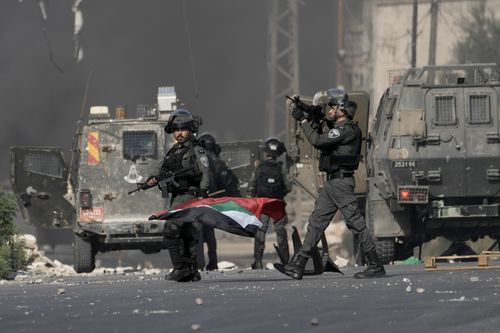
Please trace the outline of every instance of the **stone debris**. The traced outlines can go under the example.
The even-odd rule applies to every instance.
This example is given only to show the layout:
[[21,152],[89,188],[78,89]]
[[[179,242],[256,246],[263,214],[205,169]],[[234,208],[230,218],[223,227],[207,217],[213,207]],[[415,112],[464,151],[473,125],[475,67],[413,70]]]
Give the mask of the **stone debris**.
[[273,270],[275,269],[273,263],[270,263],[268,262],[265,267],[265,269],[269,270]]
[[410,285],[407,286],[405,291],[408,293],[411,293],[412,289]]
[[416,291],[417,293],[421,293],[425,292],[425,289],[423,288],[417,288]]
[[318,318],[312,318],[310,322],[310,323],[312,326],[316,326],[319,325],[319,321]]
[[57,290],[57,294],[61,295],[64,294],[65,294],[65,289],[64,288],[60,288]]
[[473,302],[477,302],[480,300],[479,297],[475,297],[469,298],[469,299],[464,296],[459,297],[461,298],[455,298],[444,300],[439,300],[439,302]]
[[146,268],[142,269],[142,272],[146,275],[159,275],[161,274],[161,270],[157,268],[147,267],[149,268]]
[[130,273],[136,270],[133,267],[129,266],[121,267],[123,266],[119,266],[117,267],[99,267],[93,270],[95,271],[89,274],[93,275],[114,274],[120,274],[125,275],[126,273]]
[[201,325],[197,324],[192,324],[191,326],[191,330],[194,331],[200,331],[201,329]]
[[340,268],[340,267],[344,267],[348,265],[349,261],[349,260],[339,256],[338,255],[334,261],[335,264]]
[[204,302],[202,298],[196,298],[195,302],[196,302],[197,305],[201,305],[205,303]]
[[403,278],[403,282],[408,283],[410,283],[412,281],[408,278]]
[[[18,237],[23,243],[27,259],[27,274],[33,274],[51,277],[56,276],[71,276],[77,274],[71,266],[63,264],[57,260],[53,260],[45,256],[44,251],[39,251],[36,243],[36,239],[33,235],[25,234]],[[27,279],[27,275],[16,273],[15,280],[22,280]],[[37,279],[34,283],[42,283],[42,279]]]
[[219,270],[230,270],[237,269],[237,267],[234,263],[227,261],[222,261],[218,263],[218,266]]

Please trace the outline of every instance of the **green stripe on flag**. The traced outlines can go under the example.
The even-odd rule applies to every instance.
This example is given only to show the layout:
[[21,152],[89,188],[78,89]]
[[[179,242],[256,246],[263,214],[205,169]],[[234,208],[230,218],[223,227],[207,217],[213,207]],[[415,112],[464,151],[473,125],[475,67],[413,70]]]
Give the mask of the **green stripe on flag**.
[[208,205],[212,208],[221,212],[228,211],[238,211],[246,214],[253,215],[255,215],[243,207],[232,201],[227,201],[218,204]]

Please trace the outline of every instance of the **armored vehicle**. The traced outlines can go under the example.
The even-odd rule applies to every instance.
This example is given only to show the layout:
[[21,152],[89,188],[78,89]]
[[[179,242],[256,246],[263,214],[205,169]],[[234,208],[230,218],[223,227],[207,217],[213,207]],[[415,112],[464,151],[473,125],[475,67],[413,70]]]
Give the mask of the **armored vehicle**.
[[496,64],[469,64],[448,66],[432,66],[409,70],[395,83],[386,90],[380,101],[368,140],[368,157],[367,161],[368,183],[366,218],[375,238],[378,252],[386,263],[411,251],[414,247],[438,236],[443,236],[454,241],[475,240],[486,235],[496,239],[500,238],[500,138],[498,112],[498,98],[500,87],[498,68]]
[[116,109],[116,117],[111,117],[108,107],[91,107],[88,122],[78,130],[76,137],[75,154],[71,165],[66,164],[61,148],[39,147],[12,147],[12,185],[25,221],[34,225],[49,228],[74,228],[74,267],[77,272],[91,272],[95,267],[95,257],[98,252],[133,249],[138,249],[146,253],[158,252],[164,247],[162,234],[163,224],[147,221],[152,212],[167,208],[167,200],[161,197],[160,191],[153,190],[127,195],[128,190],[136,188],[136,183],[145,181],[147,177],[156,173],[167,148],[172,144],[171,137],[164,132],[164,125],[170,114],[176,108],[177,102],[174,87],[160,87],[157,106],[140,105],[136,119],[125,118],[123,106]]

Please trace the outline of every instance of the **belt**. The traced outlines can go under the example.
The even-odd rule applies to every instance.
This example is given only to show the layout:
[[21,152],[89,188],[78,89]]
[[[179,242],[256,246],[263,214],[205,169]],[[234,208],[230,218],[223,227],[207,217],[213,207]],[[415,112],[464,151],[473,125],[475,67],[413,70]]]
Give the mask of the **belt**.
[[337,172],[329,173],[327,175],[327,180],[330,180],[338,178],[344,178],[353,177],[353,172],[340,172],[341,171]]

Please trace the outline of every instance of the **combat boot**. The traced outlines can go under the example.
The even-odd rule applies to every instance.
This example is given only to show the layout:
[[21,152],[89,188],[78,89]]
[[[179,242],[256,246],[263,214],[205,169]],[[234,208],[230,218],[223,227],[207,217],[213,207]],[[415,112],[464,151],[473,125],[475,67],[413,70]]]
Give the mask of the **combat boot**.
[[209,263],[206,267],[206,270],[209,271],[214,271],[218,270],[218,266],[217,263],[214,264],[210,262]]
[[196,282],[201,280],[201,276],[197,266],[195,265],[191,265],[191,272],[192,276],[191,281]]
[[188,264],[190,260],[187,260],[181,256],[181,244],[180,240],[176,239],[170,239],[166,241],[167,245],[167,249],[168,249],[173,266],[173,270],[167,275],[165,277],[166,280],[178,281],[186,279],[189,276],[191,276],[191,271]]
[[277,270],[286,275],[298,280],[301,280],[303,276],[305,267],[308,259],[309,258],[299,254],[295,257],[294,257],[290,263],[285,265],[279,264],[274,264],[274,266]]
[[365,254],[368,261],[368,267],[364,271],[354,274],[354,278],[358,279],[371,278],[382,277],[386,275],[386,273],[383,264],[379,258],[375,249]]
[[263,265],[262,260],[258,259],[255,259],[254,263],[251,265],[251,269],[254,270],[259,269],[263,269]]

